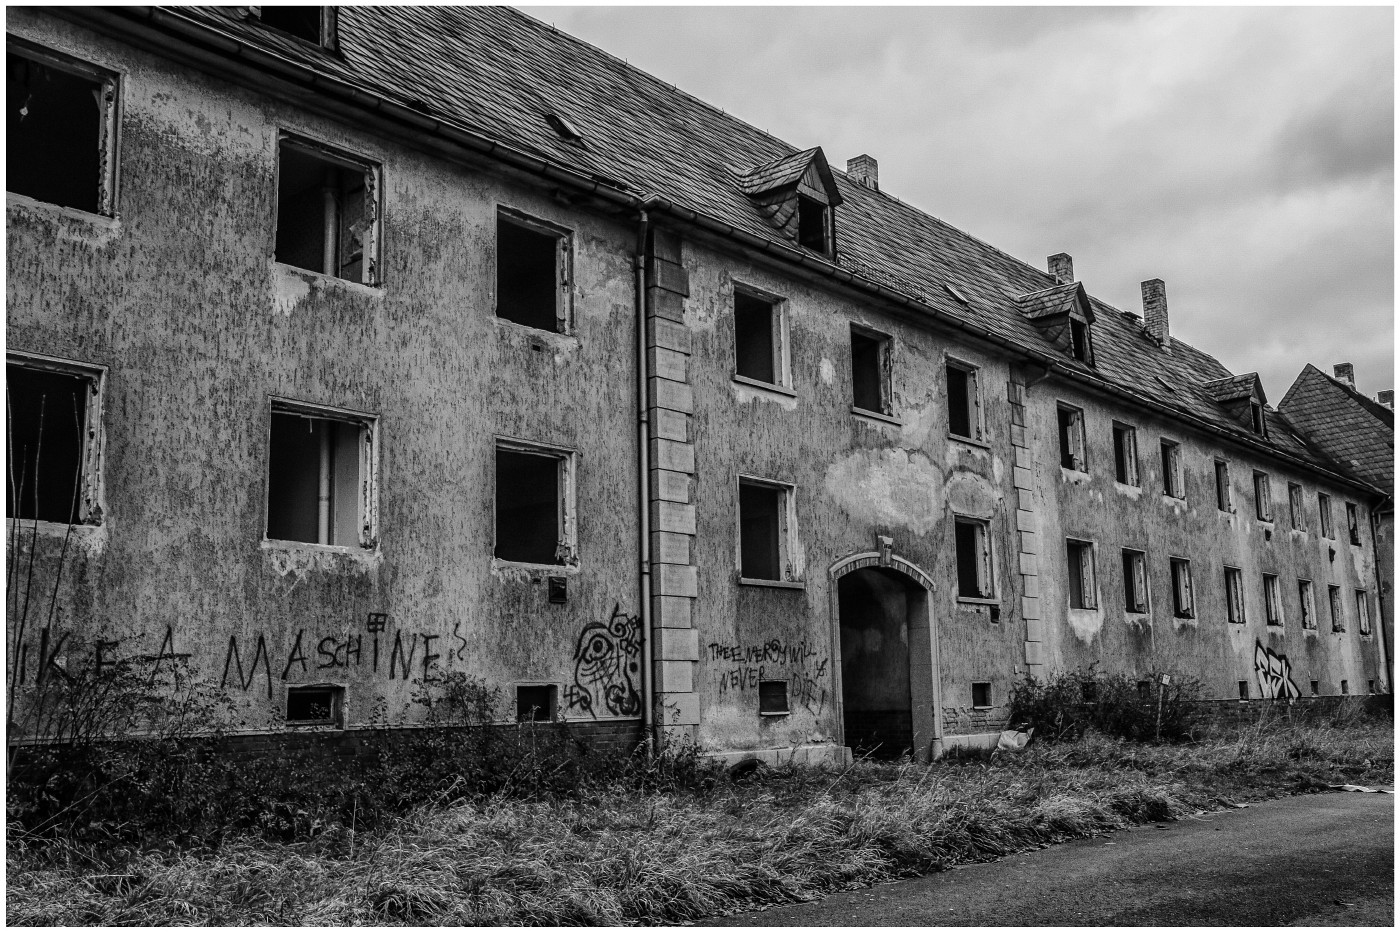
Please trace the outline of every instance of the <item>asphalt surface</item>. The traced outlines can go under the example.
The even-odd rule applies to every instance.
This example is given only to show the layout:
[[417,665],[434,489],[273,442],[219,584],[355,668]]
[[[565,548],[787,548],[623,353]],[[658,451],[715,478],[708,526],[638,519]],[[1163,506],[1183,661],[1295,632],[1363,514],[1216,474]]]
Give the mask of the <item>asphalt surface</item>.
[[1253,803],[1248,808],[1208,814],[1168,824],[1153,824],[922,877],[834,895],[811,903],[702,921],[709,926],[852,926],[1219,925],[1394,926],[1394,796],[1386,794],[1335,793]]

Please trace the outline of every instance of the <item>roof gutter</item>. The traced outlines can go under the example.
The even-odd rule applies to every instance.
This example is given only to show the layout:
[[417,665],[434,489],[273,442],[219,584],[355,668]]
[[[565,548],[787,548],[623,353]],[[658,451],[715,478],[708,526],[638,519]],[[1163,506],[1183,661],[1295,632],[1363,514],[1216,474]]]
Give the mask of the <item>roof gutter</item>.
[[1054,356],[999,335],[802,250],[758,236],[675,203],[657,194],[641,195],[622,183],[600,179],[529,153],[462,126],[431,117],[350,82],[317,72],[311,67],[251,45],[176,12],[157,7],[69,8],[72,17],[118,30],[133,40],[150,37],[135,30],[146,24],[190,42],[204,44],[253,67],[412,127],[461,147],[629,210],[668,215],[812,272],[920,313],[984,341],[1003,347],[1019,358],[1035,363],[1068,379],[1084,382],[1103,393],[1128,400],[1187,423],[1200,430],[1379,497],[1387,495],[1376,487],[1321,467],[1296,456],[1229,432],[1188,412],[1133,393],[1100,378],[1066,366]]

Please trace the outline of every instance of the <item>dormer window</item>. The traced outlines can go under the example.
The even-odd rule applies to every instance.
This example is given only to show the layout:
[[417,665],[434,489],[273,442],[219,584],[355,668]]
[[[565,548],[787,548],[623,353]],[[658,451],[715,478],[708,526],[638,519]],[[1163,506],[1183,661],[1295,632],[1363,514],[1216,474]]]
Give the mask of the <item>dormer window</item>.
[[751,201],[759,214],[785,237],[801,247],[826,256],[835,256],[834,208],[843,201],[824,155],[819,147],[784,156],[772,162],[755,167],[736,177],[738,187]]
[[1095,316],[1086,293],[1081,284],[1074,282],[1064,282],[1043,290],[1022,295],[1015,299],[1017,310],[1034,325],[1045,339],[1071,358],[1090,366],[1094,365],[1091,329]]
[[1267,402],[1257,373],[1248,373],[1215,380],[1201,384],[1201,388],[1216,401],[1239,423],[1245,426],[1254,434],[1267,438],[1268,431],[1265,407]]
[[1265,422],[1263,405],[1256,399],[1251,399],[1251,427],[1254,433],[1263,436],[1267,436],[1267,427]]
[[1070,321],[1071,337],[1071,354],[1074,359],[1087,363],[1091,363],[1090,352],[1088,324],[1072,317]]
[[798,241],[801,246],[823,254],[829,254],[829,210],[826,204],[812,197],[799,193],[798,200]]
[[264,25],[309,43],[327,48],[334,48],[335,9],[331,7],[313,6],[262,6],[253,8],[259,21]]

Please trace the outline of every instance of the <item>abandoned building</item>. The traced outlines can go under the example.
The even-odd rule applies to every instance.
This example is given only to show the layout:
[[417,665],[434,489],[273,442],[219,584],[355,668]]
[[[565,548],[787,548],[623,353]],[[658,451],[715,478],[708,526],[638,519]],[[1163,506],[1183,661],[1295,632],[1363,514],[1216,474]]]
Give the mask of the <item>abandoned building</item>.
[[1141,679],[1170,670],[1200,678],[1210,698],[1237,703],[1390,692],[1386,644],[1391,559],[1378,560],[1374,515],[1390,505],[1390,475],[1351,462],[1334,435],[1171,333],[1165,283],[1143,282],[1141,314],[1096,301],[1063,253],[1033,268],[881,191],[874,157],[832,167],[820,147],[799,150],[526,15],[490,7],[8,9],[7,363],[10,694],[132,657],[181,660],[230,701],[234,732],[340,732],[421,725],[415,694],[455,672],[502,689],[501,720],[562,717],[599,741],[632,742],[654,729],[691,737],[711,753],[838,762],[855,749],[938,751],[996,737],[1019,679],[1092,666]]

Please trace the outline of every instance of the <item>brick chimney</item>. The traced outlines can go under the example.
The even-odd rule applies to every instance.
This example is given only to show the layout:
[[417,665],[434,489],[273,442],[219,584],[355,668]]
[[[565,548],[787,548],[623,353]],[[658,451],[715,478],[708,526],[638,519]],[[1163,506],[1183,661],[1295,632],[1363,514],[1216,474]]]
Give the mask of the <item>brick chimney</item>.
[[878,161],[866,153],[848,160],[846,172],[849,179],[873,190],[879,191],[878,176]]
[[1376,402],[1385,407],[1392,410],[1394,409],[1394,390],[1380,390],[1376,397]]
[[1066,253],[1059,253],[1048,257],[1047,261],[1049,273],[1055,278],[1058,284],[1065,284],[1075,281],[1072,257]]
[[1354,375],[1354,368],[1352,363],[1347,362],[1334,364],[1334,379],[1342,383],[1350,388],[1355,388]]
[[1141,288],[1145,326],[1148,333],[1163,349],[1169,349],[1171,341],[1169,330],[1167,302],[1164,282],[1160,279],[1150,279],[1141,283]]

